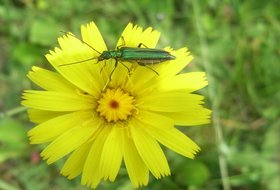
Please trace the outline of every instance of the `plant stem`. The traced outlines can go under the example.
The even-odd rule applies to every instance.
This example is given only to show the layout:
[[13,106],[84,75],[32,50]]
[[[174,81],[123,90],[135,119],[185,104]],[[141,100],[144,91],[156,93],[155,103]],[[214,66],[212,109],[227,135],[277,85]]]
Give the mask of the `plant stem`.
[[217,93],[216,94],[215,87],[215,81],[212,74],[212,69],[208,56],[208,46],[207,44],[205,35],[201,24],[200,13],[200,8],[197,0],[192,0],[192,4],[194,11],[196,26],[197,29],[200,42],[201,53],[203,63],[205,70],[208,75],[207,77],[210,85],[209,84],[208,91],[210,100],[212,103],[211,108],[213,112],[212,119],[213,117],[213,124],[216,136],[217,144],[219,152],[219,157],[218,155],[220,171],[222,180],[223,188],[225,190],[231,190],[230,182],[229,180],[227,164],[225,156],[223,152],[223,148],[225,144],[221,127],[219,115],[219,106],[220,104],[218,98],[215,98]]
[[16,107],[7,111],[0,113],[0,118],[9,117],[13,116],[14,115],[18,114],[27,110],[27,109],[26,107],[18,106],[20,107]]

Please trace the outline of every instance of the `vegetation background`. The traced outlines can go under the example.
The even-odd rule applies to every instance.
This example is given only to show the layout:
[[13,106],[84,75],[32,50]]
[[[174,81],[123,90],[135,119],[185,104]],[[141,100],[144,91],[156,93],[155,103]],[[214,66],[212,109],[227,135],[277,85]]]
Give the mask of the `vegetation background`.
[[[0,141],[0,190],[83,190],[88,189],[79,185],[79,179],[70,181],[59,174],[61,163],[49,166],[39,158],[40,146],[29,145],[26,132],[35,125],[29,122],[24,108],[20,106],[22,89],[32,89],[31,83],[25,76],[32,66],[49,67],[44,55],[57,44],[56,39],[61,35],[60,31],[71,31],[75,34],[79,34],[80,25],[94,20],[102,33],[108,46],[112,49],[125,26],[131,21],[145,28],[151,26],[162,32],[158,48],[169,46],[176,48],[187,46],[196,58],[184,71],[188,72],[201,70],[207,72],[209,86],[199,92],[206,96],[207,106],[213,110],[213,120],[211,125],[187,128],[185,132],[201,146],[202,150],[195,160],[189,160],[169,151],[166,152],[173,175],[160,180],[150,179],[150,186],[139,189],[172,190],[217,190],[221,189],[228,190],[280,190],[280,153],[279,149],[280,125],[280,44],[280,0],[260,0],[141,0],[137,1],[91,0],[80,1],[76,0],[61,1],[55,0],[0,0]],[[122,169],[115,183],[102,183],[98,189],[109,189],[128,190],[132,189],[125,170]]]

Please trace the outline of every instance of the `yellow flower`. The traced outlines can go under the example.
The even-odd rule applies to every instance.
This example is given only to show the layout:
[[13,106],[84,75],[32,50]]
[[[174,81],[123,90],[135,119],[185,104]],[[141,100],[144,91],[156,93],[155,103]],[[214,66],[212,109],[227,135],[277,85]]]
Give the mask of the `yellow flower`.
[[[168,163],[159,143],[188,158],[193,158],[200,149],[192,140],[178,130],[174,126],[191,126],[209,123],[210,111],[203,107],[203,96],[192,93],[208,85],[203,72],[180,73],[193,58],[185,47],[177,50],[165,48],[170,54],[176,56],[175,60],[167,61],[151,66],[159,75],[151,70],[136,63],[125,62],[119,63],[110,80],[109,76],[114,68],[115,60],[111,59],[99,62],[91,58],[101,56],[94,49],[100,52],[107,51],[106,46],[100,33],[94,22],[81,27],[82,41],[71,34],[58,38],[59,46],[45,56],[57,72],[51,71],[34,66],[27,76],[44,90],[26,90],[23,94],[23,105],[30,108],[29,112],[30,120],[39,124],[28,132],[32,144],[49,143],[40,155],[50,164],[68,155],[67,159],[60,173],[71,179],[81,175],[81,184],[95,188],[101,180],[107,180],[114,181],[123,160],[129,177],[134,188],[148,184],[149,170],[156,179],[170,175]],[[116,46],[124,45],[130,47],[137,47],[141,42],[151,49],[155,47],[160,35],[158,31],[148,28],[143,31],[141,27],[134,26],[130,22],[123,32]],[[76,64],[64,66],[60,65],[76,62]],[[130,74],[126,67],[130,69]]]

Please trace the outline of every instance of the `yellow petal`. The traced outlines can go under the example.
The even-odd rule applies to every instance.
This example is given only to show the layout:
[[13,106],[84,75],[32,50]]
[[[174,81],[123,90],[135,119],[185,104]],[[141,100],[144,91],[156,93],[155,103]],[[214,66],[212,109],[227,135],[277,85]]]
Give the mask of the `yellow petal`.
[[162,112],[159,114],[165,115],[163,116],[169,117],[173,119],[176,125],[181,126],[189,126],[206,124],[210,123],[211,115],[212,111],[208,109],[201,107],[203,106],[197,106],[199,107],[195,107],[192,109],[188,109],[183,112],[179,112],[167,113]]
[[131,80],[133,85],[131,86],[130,90],[138,95],[145,93],[144,95],[146,95],[150,93],[153,88],[154,85],[155,87],[158,83],[159,76],[149,69],[143,66],[139,66],[137,67],[136,67],[130,79]]
[[139,99],[138,101],[143,103],[139,105],[139,109],[140,108],[147,110],[155,111],[168,112],[182,112],[186,110],[187,109],[191,110],[191,109],[199,107],[199,103],[200,104],[204,103],[201,101],[205,98],[204,97],[199,95],[186,93],[184,92],[163,92],[159,93],[155,93],[145,97]]
[[[187,55],[190,53],[188,53],[186,48],[184,48],[174,51],[169,48],[165,48],[164,50],[169,52],[177,58],[174,60],[166,61],[152,65],[144,66],[139,66],[134,69],[133,74],[131,77],[131,81],[133,81],[133,83],[132,90],[136,92],[138,93],[136,94],[141,94],[146,93],[143,95],[145,95],[149,94],[151,89],[157,89],[161,83],[165,83],[165,81],[168,81],[178,73],[189,63],[192,58],[192,57]],[[158,75],[154,72],[156,71],[159,75]],[[138,79],[141,78],[141,80]],[[149,88],[146,87],[149,86]]]
[[150,48],[154,48],[159,40],[160,34],[158,31],[154,30],[150,27],[146,29],[143,31],[142,27],[140,27],[131,23],[129,23],[124,30],[117,44],[117,47],[125,46],[130,47],[138,47],[141,43],[145,46],[141,46],[141,47],[145,47],[146,46]]
[[[100,74],[100,70],[102,67],[104,62],[98,62],[97,58],[101,55],[94,50],[95,49],[100,52],[107,50],[104,42],[97,27],[92,22],[89,25],[81,27],[82,34],[84,42],[80,40],[72,34],[66,35],[58,39],[61,49],[55,47],[55,51],[49,51],[51,52],[45,56],[49,61],[61,75],[73,84],[89,94],[96,95],[102,90],[107,81],[107,78],[105,78]],[[60,66],[64,64],[70,64],[72,65]],[[95,43],[93,43],[93,38],[94,40]],[[96,41],[101,43],[96,43]]]
[[28,77],[36,84],[46,90],[52,91],[73,92],[75,91],[76,87],[65,79],[60,75],[54,72],[47,70],[34,66],[33,66],[31,71],[28,73]]
[[28,114],[30,121],[38,124],[44,122],[53,118],[56,117],[69,113],[70,112],[61,112],[47,111],[34,109],[30,109],[26,112],[28,112]]
[[73,112],[75,113],[71,113],[52,118],[52,119],[48,120],[33,128],[28,132],[28,136],[30,137],[31,144],[39,144],[51,141],[61,135],[66,131],[71,129],[79,124],[84,123],[84,122],[92,119],[93,115],[91,112]]
[[131,32],[133,28],[133,24],[131,22],[129,23],[128,24],[123,31],[117,43],[116,49],[117,48],[121,48],[119,47],[125,46],[132,47],[130,41],[131,36]]
[[155,139],[151,137],[148,133],[146,133],[142,127],[141,123],[139,124],[140,123],[136,121],[132,123],[131,130],[131,134],[134,141],[136,147],[142,159],[153,175],[158,179],[164,176],[170,175],[170,170],[165,156],[161,148]]
[[159,40],[160,36],[160,32],[156,30],[155,30],[151,27],[149,27],[143,31],[142,35],[142,39],[140,43],[144,44],[143,45],[142,48],[145,48],[145,46],[149,48],[155,48]]
[[192,61],[193,57],[190,53],[187,48],[182,48],[177,50],[171,51],[170,48],[164,48],[164,50],[168,51],[177,58],[174,60],[169,61],[165,64],[160,64],[156,65],[158,66],[157,70],[160,74],[161,79],[162,78],[172,76],[174,76],[180,72]]
[[[107,49],[106,45],[102,37],[102,36],[94,22],[90,22],[90,23],[86,25],[82,25],[81,28],[81,32],[84,43],[85,42],[95,49],[101,53]],[[101,55],[97,53],[96,56],[97,56]]]
[[[113,87],[118,86],[121,88],[124,88],[125,85],[129,79],[129,72],[127,68],[123,64],[119,61],[118,60],[118,65],[114,71],[113,74],[112,72],[113,70],[115,67],[115,60],[110,60],[112,61],[107,61],[107,65],[105,69],[104,69],[106,72],[108,76],[108,79],[111,74],[112,73],[112,79],[109,84],[109,85]],[[129,63],[125,65],[128,65],[129,67],[130,63]]]
[[[139,95],[143,96],[147,96],[151,93],[151,89],[156,89],[160,91],[168,91],[183,90],[187,93],[188,92],[192,92],[200,89],[207,85],[208,83],[205,77],[205,72],[195,72],[187,73],[176,75],[184,66],[178,67],[178,62],[185,61],[184,65],[187,65],[186,60],[177,60],[166,62],[160,63],[156,65],[150,67],[157,71],[159,74],[159,76],[152,71],[146,67],[138,67],[134,70],[133,74],[130,78],[133,84],[130,88],[132,92],[136,92]],[[146,87],[149,86],[149,88]]]
[[[117,48],[120,48],[124,46],[137,48],[139,45],[144,44],[140,47],[147,47],[154,48],[156,45],[159,39],[160,34],[158,31],[154,30],[150,27],[143,31],[144,30],[140,27],[136,25],[134,26],[130,23],[129,23],[123,32],[117,44]],[[112,85],[115,86],[120,86],[124,88],[124,85],[127,80],[131,80],[132,79],[128,79],[128,75],[129,71],[122,65],[124,64],[129,68],[131,69],[136,66],[137,68],[137,63],[128,62],[124,62],[120,60],[119,59],[118,67],[122,67],[122,68],[118,70],[118,68],[116,70],[113,75]],[[114,63],[112,63],[109,67],[111,72],[114,67]],[[139,78],[135,77],[133,77],[137,83],[138,80],[139,82]],[[143,75],[143,73],[141,73],[141,78]],[[137,70],[136,73],[138,72],[139,73]],[[142,81],[141,79],[140,82]],[[134,83],[133,86],[135,85]]]
[[99,166],[102,150],[106,139],[110,133],[112,128],[110,127],[104,127],[97,136],[92,145],[85,163],[83,170],[81,182],[83,186],[84,185],[91,186],[92,188],[96,188],[96,187],[99,183],[102,177],[103,177],[100,172],[100,164]]
[[146,124],[152,125],[153,126],[157,128],[164,129],[169,128],[174,126],[174,120],[173,120],[168,117],[164,116],[160,114],[155,113],[142,110],[141,110],[137,116],[136,119]]
[[189,72],[191,73],[186,73],[174,76],[170,78],[167,78],[167,80],[162,80],[160,84],[159,82],[158,89],[161,91],[168,91],[183,90],[187,92],[192,92],[200,89],[206,86],[208,83],[205,77],[205,73],[203,72]]
[[[175,60],[165,61],[157,64],[151,65],[149,65],[149,67],[156,71],[159,75],[158,75],[153,71],[147,67],[141,66],[136,67],[131,78],[132,82],[133,80],[133,85],[132,90],[136,92],[138,93],[136,94],[141,94],[146,93],[143,95],[146,95],[150,93],[149,89],[160,87],[159,83],[164,83],[169,80],[184,69],[189,63],[193,58],[185,47],[178,50],[173,50],[169,48],[164,48],[164,50],[169,52],[177,58]],[[138,79],[141,78],[141,80]],[[149,86],[149,88],[146,87]]]
[[[64,52],[56,48],[56,52],[51,52],[51,54],[47,54],[46,57],[48,60],[53,66],[63,77],[76,86],[82,90],[92,95],[96,96],[101,91],[105,84],[105,79],[104,81],[100,74],[100,69],[101,67],[98,62],[98,65],[96,60],[84,61],[90,58],[90,56],[84,57],[80,57],[76,54],[78,53],[72,54],[67,54]],[[78,62],[83,61],[80,63],[63,66],[58,66],[60,65]]]
[[42,155],[43,159],[47,159],[47,163],[50,164],[54,162],[63,157],[77,148],[87,141],[99,127],[99,123],[94,120],[91,120],[91,122],[85,123],[81,123],[77,125],[71,129],[67,131],[56,139],[50,144],[41,152],[41,157]]
[[134,188],[138,188],[140,186],[144,186],[148,184],[149,176],[149,171],[147,167],[140,156],[136,148],[132,139],[131,139],[128,134],[124,135],[124,160],[127,171],[131,182]]
[[152,136],[158,141],[170,149],[186,157],[190,158],[194,158],[194,156],[200,149],[196,143],[195,143],[189,138],[184,134],[178,130],[179,129],[174,128],[159,130],[157,128],[150,126],[145,126],[145,130],[148,134]]
[[[63,52],[66,54],[72,54],[73,58],[74,56],[77,58],[90,58],[90,57],[95,55],[96,54],[91,48],[91,47],[86,44],[80,39],[73,34],[69,32],[69,33],[58,38],[58,42],[61,48],[62,52]],[[79,60],[74,60],[77,61]]]
[[76,149],[69,157],[61,170],[61,174],[65,176],[67,176],[68,179],[72,179],[78,176],[82,172],[84,165],[86,159],[88,155],[88,153],[92,145],[92,143],[85,143]]
[[85,109],[91,109],[95,108],[96,104],[96,103],[92,97],[87,95],[79,94],[50,91],[44,91],[26,90],[23,94],[23,98],[22,105],[32,108],[36,109],[52,111],[75,111]]
[[[133,81],[133,86],[131,87],[131,91],[135,92],[139,95],[147,96],[151,93],[151,89],[159,89],[161,92],[162,88],[167,91],[168,89],[169,88],[165,89],[161,86],[165,86],[166,83],[170,84],[176,74],[180,72],[183,68],[187,66],[188,64],[193,58],[185,47],[178,50],[174,51],[169,48],[167,48],[163,49],[169,52],[177,58],[174,60],[167,61],[150,66],[149,67],[158,72],[159,76],[153,71],[150,69],[146,67],[140,66],[136,67],[131,78],[132,83]],[[167,87],[173,88],[173,85],[178,88],[183,83],[177,84],[173,83]],[[141,78],[141,80],[138,79]],[[149,86],[149,88],[146,87]]]
[[101,155],[100,164],[100,175],[104,176],[104,180],[106,180],[109,178],[110,181],[114,181],[118,173],[119,169],[121,165],[123,154],[123,143],[124,129],[125,128],[121,127],[114,126],[111,131],[107,138],[105,143],[104,144],[103,150]]

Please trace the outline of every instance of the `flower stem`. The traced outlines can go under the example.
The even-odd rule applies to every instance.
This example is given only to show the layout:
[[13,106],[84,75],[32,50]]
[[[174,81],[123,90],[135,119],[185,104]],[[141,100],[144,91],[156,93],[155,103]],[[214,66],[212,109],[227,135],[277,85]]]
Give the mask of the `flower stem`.
[[209,73],[207,77],[210,85],[209,84],[208,90],[209,96],[211,103],[212,103],[211,108],[213,111],[213,117],[212,115],[213,120],[213,124],[216,135],[216,137],[219,153],[218,160],[219,158],[219,164],[222,181],[223,187],[224,190],[231,190],[231,187],[228,174],[227,162],[225,156],[223,152],[223,148],[225,145],[223,134],[221,127],[219,115],[219,107],[220,103],[218,98],[214,98],[218,96],[217,95],[215,84],[215,80],[212,74],[212,69],[211,65],[209,61],[208,50],[208,46],[206,40],[205,34],[203,30],[203,28],[201,24],[201,20],[199,16],[201,11],[200,12],[199,2],[195,0],[192,0],[192,4],[194,11],[195,20],[199,38],[203,64],[206,72]]
[[18,106],[20,107],[16,107],[7,111],[0,113],[0,118],[9,117],[13,116],[14,115],[18,114],[27,110],[27,109],[26,107]]

